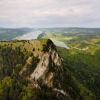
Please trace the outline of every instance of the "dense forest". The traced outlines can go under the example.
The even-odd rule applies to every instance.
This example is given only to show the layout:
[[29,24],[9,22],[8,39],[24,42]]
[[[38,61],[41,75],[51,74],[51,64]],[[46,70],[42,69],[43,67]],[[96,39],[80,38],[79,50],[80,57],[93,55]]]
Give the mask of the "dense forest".
[[61,49],[63,48],[58,48],[58,50],[60,54],[64,59],[64,63],[71,72],[73,72],[73,75],[87,88],[94,94],[95,94],[96,98],[96,100],[99,100],[100,98],[100,94],[99,96],[100,90],[100,79],[99,81],[100,75],[100,49],[99,49],[93,54],[87,52],[74,49],[69,50]]
[[[0,44],[0,100],[67,100],[69,97],[67,98],[59,94],[57,94],[50,88],[40,83],[41,87],[41,89],[32,88],[32,84],[27,80],[26,79],[26,74],[29,74],[36,66],[39,61],[38,56],[34,56],[37,54],[41,52],[48,52],[48,51],[50,47],[49,42],[47,44],[47,40],[34,40],[32,41],[9,41],[11,42],[2,41]],[[64,76],[63,87],[67,92],[68,96],[69,94],[70,96],[70,100],[97,100],[95,99],[99,100],[99,88],[95,88],[98,87],[99,87],[99,80],[97,80],[99,76],[99,70],[98,71],[97,69],[98,73],[97,72],[93,74],[92,71],[93,70],[91,65],[90,67],[86,59],[83,60],[79,57],[88,57],[90,61],[93,60],[93,61],[92,62],[94,65],[94,62],[97,58],[99,60],[99,55],[98,58],[91,57],[92,55],[85,56],[85,54],[73,55],[69,55],[71,54],[70,51],[66,51],[66,49],[60,48],[58,48],[57,51],[61,54],[60,56],[64,58]],[[28,67],[28,69],[24,75],[22,76],[19,74],[22,68],[27,65]],[[51,62],[49,65],[49,66],[53,66],[55,69],[55,65]],[[95,65],[99,69],[99,62]],[[98,55],[99,51],[94,55],[94,56]],[[80,69],[81,68],[78,69],[79,66],[84,66]],[[56,47],[52,45],[55,50],[56,48]],[[60,82],[59,75],[58,77],[58,78]],[[79,59],[75,59],[75,57],[77,58]],[[59,74],[62,72],[58,72]],[[90,68],[91,70],[87,69]],[[28,62],[30,63],[25,63]],[[57,70],[56,68],[55,71]],[[66,53],[66,57],[65,55]],[[79,61],[80,59],[80,63]],[[86,70],[86,74],[85,72]],[[96,78],[95,76],[96,74]]]

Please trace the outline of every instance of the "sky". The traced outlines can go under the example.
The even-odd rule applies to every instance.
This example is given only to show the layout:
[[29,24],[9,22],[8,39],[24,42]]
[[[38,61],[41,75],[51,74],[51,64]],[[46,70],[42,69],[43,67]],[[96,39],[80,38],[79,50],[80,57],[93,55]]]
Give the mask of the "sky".
[[0,27],[100,27],[100,0],[0,0]]

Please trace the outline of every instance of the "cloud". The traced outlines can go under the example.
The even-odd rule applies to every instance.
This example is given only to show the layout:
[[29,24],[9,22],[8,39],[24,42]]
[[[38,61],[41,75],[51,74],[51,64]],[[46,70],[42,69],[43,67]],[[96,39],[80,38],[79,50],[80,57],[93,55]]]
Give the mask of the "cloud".
[[100,25],[98,22],[100,19],[99,8],[100,10],[99,4],[100,6],[100,0],[1,0],[0,3],[0,26],[20,27],[24,27],[45,26],[64,26],[62,25],[71,26],[84,26],[91,25],[87,27],[100,27]]

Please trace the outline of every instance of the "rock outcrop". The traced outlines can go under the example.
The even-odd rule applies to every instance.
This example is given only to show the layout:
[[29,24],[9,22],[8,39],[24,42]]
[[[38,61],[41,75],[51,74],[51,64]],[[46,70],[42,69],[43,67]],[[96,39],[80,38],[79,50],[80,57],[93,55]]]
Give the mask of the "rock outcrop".
[[[64,81],[64,74],[63,61],[62,59],[57,52],[56,47],[51,40],[48,40],[46,44],[46,45],[43,46],[43,51],[39,54],[38,58],[39,60],[35,67],[35,70],[34,67],[30,74],[29,73],[27,77],[28,81],[30,81],[34,88],[42,89],[43,85],[44,86],[48,88],[52,89],[53,92],[57,93],[57,95],[60,94],[64,96],[67,96],[68,98],[68,94],[64,91],[63,85]],[[24,72],[26,71],[27,73],[27,65],[28,63],[29,66],[32,62],[32,60],[30,57],[28,58],[27,63],[24,68],[21,70],[20,75],[23,75],[23,71]],[[28,62],[29,59],[30,62]]]
[[35,81],[37,82],[40,81],[43,82],[41,83],[49,87],[56,87],[56,86],[60,88],[61,88],[61,84],[60,84],[63,78],[63,66],[62,59],[60,58],[54,45],[52,42],[53,41],[48,40],[47,45],[46,44],[44,48],[48,50],[47,51],[43,51],[39,58],[40,58],[40,60],[35,69],[33,72],[32,74],[31,72],[30,78]]

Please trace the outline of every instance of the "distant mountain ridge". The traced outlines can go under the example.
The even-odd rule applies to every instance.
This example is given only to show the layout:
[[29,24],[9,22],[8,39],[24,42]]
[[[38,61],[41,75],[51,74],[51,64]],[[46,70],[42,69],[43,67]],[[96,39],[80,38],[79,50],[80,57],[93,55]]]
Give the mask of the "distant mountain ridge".
[[100,28],[70,28],[72,27],[68,28],[66,28],[60,27],[62,28],[58,27],[60,28],[0,28],[0,40],[11,40],[15,39],[15,38],[20,36],[23,35],[24,35],[33,31],[39,31],[46,32],[50,32],[65,33],[85,33],[83,34],[88,33],[92,33],[90,34],[95,33],[99,33],[100,35]]

